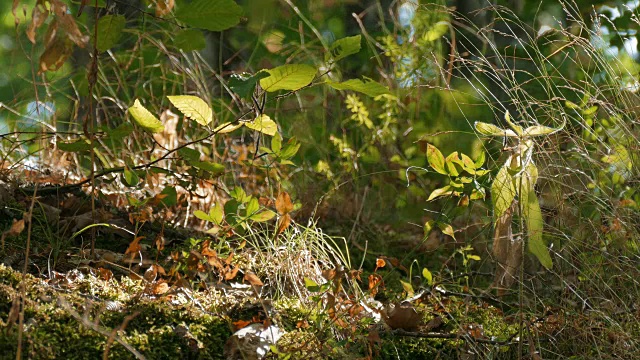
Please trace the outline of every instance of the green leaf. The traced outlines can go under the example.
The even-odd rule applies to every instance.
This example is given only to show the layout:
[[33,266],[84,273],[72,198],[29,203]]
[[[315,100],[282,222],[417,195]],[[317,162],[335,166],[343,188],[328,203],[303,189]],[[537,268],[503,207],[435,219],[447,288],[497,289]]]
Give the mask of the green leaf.
[[258,117],[252,122],[247,122],[243,124],[250,129],[255,130],[270,136],[274,136],[276,133],[278,128],[276,123],[266,114],[263,114]]
[[265,70],[270,76],[260,79],[260,85],[266,92],[273,92],[279,90],[297,90],[308,85],[314,79],[317,69],[309,65],[303,64],[289,64],[270,69]]
[[222,31],[230,28],[238,24],[243,13],[242,9],[234,0],[195,0],[188,4],[183,4],[177,10],[175,14],[177,19],[184,23],[193,27],[205,29],[212,31]]
[[176,187],[168,186],[164,188],[160,194],[165,195],[160,201],[161,201],[161,203],[168,207],[169,207],[173,206],[177,204],[177,192],[175,188]]
[[481,260],[480,256],[476,255],[475,255],[470,254],[466,256],[468,260],[480,261]]
[[483,135],[492,136],[498,136],[515,137],[519,136],[512,130],[508,129],[502,129],[492,124],[481,122],[475,122],[474,126],[477,132]]
[[546,135],[554,133],[562,129],[560,128],[556,129],[554,128],[543,126],[532,126],[527,128],[524,132],[523,136],[533,136]]
[[361,48],[361,35],[355,35],[357,36],[348,37],[336,40],[330,47],[329,52],[325,54],[325,61],[328,62],[333,58],[333,61],[336,62],[348,56],[359,52]]
[[167,96],[171,103],[187,117],[204,126],[208,125],[213,120],[213,114],[211,109],[205,101],[196,96],[184,95],[177,96]]
[[505,114],[505,120],[518,136],[521,136],[523,133],[523,128],[520,126],[514,123],[511,119],[510,112],[507,110]]
[[445,159],[441,152],[434,146],[430,144],[427,144],[427,149],[426,153],[429,164],[435,171],[441,174],[447,175],[448,174],[444,167],[445,163]]
[[122,34],[122,30],[125,28],[126,20],[123,15],[105,15],[98,20],[97,27],[97,31],[98,35],[95,44],[97,49],[101,52],[107,51],[107,50],[116,45]]
[[206,40],[201,30],[197,29],[185,29],[178,32],[173,39],[173,45],[177,48],[183,51],[187,52],[201,50],[206,47]]
[[257,222],[262,222],[267,221],[275,217],[276,213],[271,210],[265,210],[261,212],[250,216],[250,219]]
[[598,106],[591,106],[583,111],[582,113],[584,116],[588,116],[592,115],[596,113],[598,109]]
[[184,159],[188,162],[200,161],[199,160],[200,156],[200,152],[194,149],[187,147],[185,147],[178,150],[178,154]]
[[209,216],[215,224],[219,225],[221,224],[224,217],[224,209],[223,205],[219,202],[218,202],[211,208],[209,212]]
[[271,144],[271,149],[274,153],[278,154],[282,148],[282,136],[278,133],[277,132],[273,138],[272,137]]
[[225,169],[224,165],[216,163],[203,161],[189,161],[188,163],[192,166],[196,168],[210,172],[215,175],[219,175],[224,173]]
[[426,236],[430,234],[433,229],[434,223],[435,225],[434,221],[430,220],[431,221],[427,221],[424,226],[424,235]]
[[135,171],[131,171],[131,170],[125,167],[123,174],[124,179],[125,181],[125,185],[130,186],[132,187],[137,185],[138,184],[140,180],[138,176]]
[[294,156],[298,151],[301,145],[296,139],[295,137],[289,139],[287,143],[280,153],[280,157],[283,159],[288,159]]
[[193,213],[193,215],[197,218],[202,220],[209,221],[213,222],[213,219],[206,213],[200,210],[195,210]]
[[253,215],[259,210],[260,206],[257,198],[251,198],[251,199],[246,205],[246,212],[247,216],[249,216]]
[[422,273],[423,277],[427,280],[427,283],[430,287],[433,283],[433,278],[432,274],[427,268],[423,268]]
[[318,292],[320,289],[320,287],[316,282],[309,278],[305,277],[304,280],[306,289],[312,292]]
[[269,72],[262,70],[253,75],[245,72],[237,74],[232,74],[229,80],[228,85],[230,89],[243,98],[248,98],[253,92],[257,83],[262,79],[269,76]]
[[242,188],[238,186],[236,186],[230,193],[229,195],[240,203],[243,203],[249,200],[250,198]]
[[443,187],[435,190],[433,190],[429,196],[427,201],[431,201],[441,196],[450,195],[454,192],[451,190],[451,186],[447,185]]
[[404,290],[405,291],[406,291],[408,296],[411,297],[413,296],[414,292],[412,285],[408,282],[406,282],[402,280],[400,280],[401,283]]
[[462,168],[462,163],[458,155],[459,155],[457,151],[455,151],[447,156],[445,159],[445,163],[447,168],[448,173],[453,176],[457,176],[460,174],[459,173],[455,165],[456,164],[460,165]]
[[388,88],[377,82],[372,79],[365,76],[364,81],[359,79],[351,79],[340,83],[328,81],[327,84],[333,88],[337,90],[347,90],[359,92],[371,97],[374,97],[385,94],[391,94]]
[[485,160],[485,152],[483,151],[481,151],[479,157],[475,160],[474,165],[475,163],[475,168],[478,169],[484,164]]
[[449,224],[438,222],[437,221],[437,225],[440,230],[445,234],[451,237],[455,240],[455,235],[453,227]]
[[243,125],[242,123],[238,123],[234,124],[228,122],[220,125],[216,127],[213,131],[214,133],[219,134],[229,133],[239,128]]
[[440,38],[447,33],[450,24],[446,21],[440,21],[436,23],[423,35],[424,40],[429,41],[434,41]]
[[516,191],[512,176],[509,174],[507,166],[501,167],[494,180],[491,186],[491,195],[494,213],[494,219],[497,221],[511,205],[516,195]]
[[113,129],[105,129],[108,138],[112,139],[121,140],[126,137],[132,133],[133,133],[134,129],[132,125],[128,123],[123,123]]
[[59,149],[63,151],[70,152],[80,152],[87,151],[91,149],[91,145],[89,140],[83,139],[81,139],[74,142],[68,143],[63,142],[59,140],[56,144],[58,148]]
[[579,105],[572,102],[568,100],[565,101],[565,106],[569,108],[569,109],[573,109],[575,110],[579,109]]
[[128,109],[128,111],[132,116],[136,124],[143,128],[146,131],[153,133],[158,133],[164,131],[164,125],[150,112],[143,106],[140,103],[138,99],[136,99],[133,106]]
[[528,196],[526,216],[525,220],[527,225],[528,235],[528,250],[537,257],[541,264],[547,269],[551,269],[553,265],[549,251],[542,237],[543,229],[543,218],[537,197],[535,192],[531,191]]

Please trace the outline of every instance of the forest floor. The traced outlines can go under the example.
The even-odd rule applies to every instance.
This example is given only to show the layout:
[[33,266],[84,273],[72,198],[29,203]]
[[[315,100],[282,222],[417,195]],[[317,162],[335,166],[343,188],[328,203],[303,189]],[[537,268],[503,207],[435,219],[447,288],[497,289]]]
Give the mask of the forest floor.
[[[260,233],[223,242],[204,232],[172,228],[146,218],[144,212],[128,213],[102,200],[95,205],[99,226],[93,226],[90,198],[81,192],[42,194],[35,198],[22,188],[3,184],[0,195],[0,228],[3,232],[0,256],[0,358],[14,358],[19,349],[25,357],[35,359],[143,358],[148,359],[210,359],[309,358],[362,359],[515,358],[519,352],[535,359],[539,357],[538,344],[552,340],[561,343],[574,335],[561,331],[569,321],[583,321],[586,326],[603,326],[603,335],[622,348],[629,341],[615,334],[640,334],[637,321],[640,313],[622,314],[631,328],[614,332],[606,327],[606,318],[551,309],[539,314],[518,312],[516,302],[466,287],[461,292],[450,291],[428,273],[412,284],[399,282],[394,274],[407,275],[408,269],[391,256],[377,258],[375,268],[366,270],[323,264],[317,258],[332,250],[304,246],[323,243],[328,239],[312,224],[306,227],[295,224],[281,235],[281,250],[259,246],[270,242],[270,236]],[[305,245],[294,241],[303,237]],[[95,238],[92,255],[91,236]]]

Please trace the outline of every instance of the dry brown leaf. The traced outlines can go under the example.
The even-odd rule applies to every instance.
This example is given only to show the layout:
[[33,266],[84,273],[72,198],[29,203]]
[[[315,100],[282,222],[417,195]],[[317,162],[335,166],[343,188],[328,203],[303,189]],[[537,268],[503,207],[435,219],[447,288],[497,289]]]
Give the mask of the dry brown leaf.
[[244,276],[244,280],[250,283],[251,285],[256,286],[262,286],[264,285],[262,281],[252,272],[251,271],[247,271]]
[[160,279],[157,283],[153,284],[152,294],[157,295],[161,295],[167,293],[169,289],[169,286],[166,281]]
[[376,274],[370,274],[368,278],[369,282],[368,286],[370,294],[375,297],[375,296],[378,292],[379,288],[383,283],[382,278],[380,275]]
[[291,222],[291,218],[289,214],[288,213],[281,216],[278,220],[277,233],[278,235],[282,233],[290,224]]
[[74,17],[68,12],[68,8],[66,4],[60,0],[47,0],[50,2],[51,8],[55,15],[57,20],[65,31],[68,38],[70,40],[78,46],[84,48],[89,40],[89,36],[83,35],[78,26],[76,22]]
[[285,215],[292,211],[293,209],[293,205],[291,201],[290,195],[286,192],[282,191],[278,195],[276,199],[276,208],[277,212],[281,215]]
[[13,0],[12,9],[12,13],[14,17],[15,25],[16,26],[18,26],[20,22],[19,18],[17,14],[17,10],[20,0]]
[[228,281],[234,279],[236,276],[239,270],[237,267],[234,268],[228,271],[224,274],[224,279]]
[[498,288],[500,294],[505,288],[509,288],[515,282],[515,278],[522,261],[522,250],[523,242],[522,237],[514,237],[512,230],[512,217],[517,205],[515,200],[510,207],[505,212],[496,222],[494,233],[493,252],[497,265],[494,283]]
[[[32,14],[32,19],[26,31],[27,38],[34,44],[36,43],[36,30],[44,23],[48,16],[49,12],[43,0],[38,0],[33,9]],[[13,5],[17,6],[16,1]],[[16,20],[18,19],[16,16]]]
[[233,322],[232,322],[234,329],[234,331],[237,331],[251,324],[253,322],[249,321],[243,320],[238,320]]
[[141,244],[140,246],[139,242],[146,237],[143,236],[138,236],[130,243],[126,251],[125,250],[125,255],[130,254],[132,254],[132,256],[136,256],[134,255],[142,250]]
[[416,310],[411,303],[406,301],[390,309],[386,309],[382,311],[382,317],[386,324],[390,326],[393,329],[402,329],[408,331],[413,331],[419,326],[422,321],[420,314]]
[[165,15],[170,13],[174,6],[175,5],[174,0],[157,0],[156,3],[156,16],[161,17]]
[[99,276],[102,280],[109,281],[113,276],[113,274],[111,270],[100,267],[98,269]]
[[24,230],[25,226],[25,222],[24,218],[19,220],[13,219],[13,222],[10,228],[7,232],[7,236],[16,236],[18,235]]
[[165,246],[165,241],[164,236],[162,233],[158,233],[154,241],[155,247],[156,245],[157,250],[161,251],[164,250]]
[[374,272],[378,270],[376,269],[382,268],[383,268],[387,265],[386,264],[385,260],[381,258],[377,258],[376,261],[376,268],[375,267]]
[[40,57],[39,62],[39,73],[58,70],[73,52],[73,43],[68,38],[61,36],[56,36],[53,41],[49,42],[45,50]]

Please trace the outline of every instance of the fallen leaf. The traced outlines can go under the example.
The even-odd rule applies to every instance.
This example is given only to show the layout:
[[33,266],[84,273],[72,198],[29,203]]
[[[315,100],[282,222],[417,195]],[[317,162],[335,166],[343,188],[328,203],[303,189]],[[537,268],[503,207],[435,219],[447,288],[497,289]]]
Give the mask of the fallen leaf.
[[390,309],[386,309],[382,311],[382,317],[386,324],[388,325],[393,329],[402,329],[408,331],[415,330],[422,321],[420,314],[416,310],[410,302],[406,301],[394,306]]
[[376,269],[375,267],[374,272],[378,270],[380,268],[384,268],[386,264],[385,260],[381,258],[377,258],[376,261]]
[[231,270],[225,273],[224,278],[224,279],[228,281],[234,279],[236,276],[239,270],[237,267],[236,267]]
[[244,276],[244,280],[250,283],[251,285],[256,286],[262,286],[264,285],[262,281],[252,272],[251,271],[247,271]]

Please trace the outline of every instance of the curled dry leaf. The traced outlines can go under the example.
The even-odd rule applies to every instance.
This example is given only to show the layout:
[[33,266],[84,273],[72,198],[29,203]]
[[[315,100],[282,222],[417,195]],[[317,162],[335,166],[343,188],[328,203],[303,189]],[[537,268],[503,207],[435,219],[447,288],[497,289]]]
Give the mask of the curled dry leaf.
[[141,251],[142,249],[140,242],[145,237],[143,236],[138,236],[130,243],[126,251],[125,250],[125,255],[130,254],[132,254],[132,258],[137,253]]
[[370,274],[368,279],[369,281],[368,288],[369,286],[369,291],[372,297],[373,297],[378,293],[379,287],[383,285],[383,281],[381,276],[377,274]]
[[[50,13],[44,3],[44,0],[38,0],[33,9],[32,14],[32,18],[31,22],[28,27],[26,33],[28,39],[34,44],[36,43],[36,30],[44,23]],[[18,22],[18,18],[14,11],[14,16]],[[17,6],[17,0],[14,1],[14,6]],[[15,11],[15,7],[13,10]]]
[[376,261],[376,268],[375,267],[374,272],[378,270],[377,269],[382,268],[386,266],[386,264],[385,260],[381,258],[377,258]]

